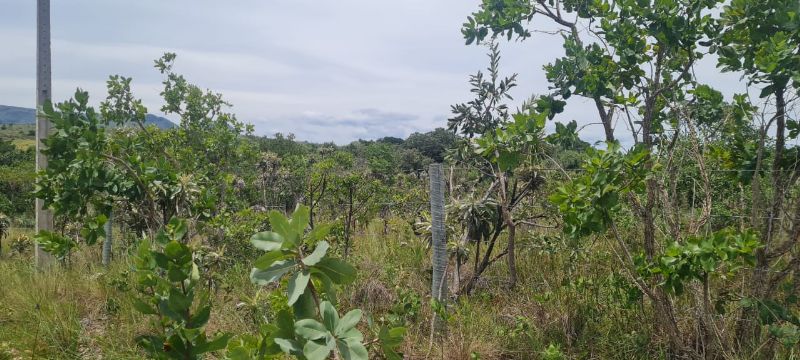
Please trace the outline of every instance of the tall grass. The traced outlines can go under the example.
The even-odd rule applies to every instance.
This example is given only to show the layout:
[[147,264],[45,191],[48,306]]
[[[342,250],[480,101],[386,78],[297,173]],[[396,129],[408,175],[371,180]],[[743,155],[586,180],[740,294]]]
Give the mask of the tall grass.
[[[431,255],[424,241],[417,239],[404,221],[392,221],[388,234],[383,235],[383,224],[370,224],[357,232],[349,261],[359,267],[359,279],[340,294],[343,307],[362,307],[375,322],[404,322],[409,331],[402,350],[411,359],[554,359],[558,358],[647,359],[663,357],[663,339],[651,333],[649,307],[625,292],[624,282],[613,275],[618,271],[602,241],[578,247],[567,243],[549,243],[546,232],[523,233],[518,260],[519,284],[513,291],[506,288],[507,269],[502,259],[491,266],[473,293],[450,302],[446,335],[439,341],[429,342],[431,309],[430,305]],[[98,358],[119,359],[143,358],[133,341],[136,336],[148,331],[155,324],[132,309],[130,298],[134,291],[129,256],[118,253],[109,269],[100,266],[99,248],[84,248],[71,257],[70,264],[39,273],[34,270],[29,256],[5,255],[0,262],[0,356],[48,359]],[[233,266],[216,275],[212,295],[214,310],[207,330],[253,334],[264,321],[269,321],[270,304],[269,289],[259,289],[248,282],[249,262],[237,258]],[[505,247],[502,237],[498,249]],[[341,251],[341,243],[334,250]]]

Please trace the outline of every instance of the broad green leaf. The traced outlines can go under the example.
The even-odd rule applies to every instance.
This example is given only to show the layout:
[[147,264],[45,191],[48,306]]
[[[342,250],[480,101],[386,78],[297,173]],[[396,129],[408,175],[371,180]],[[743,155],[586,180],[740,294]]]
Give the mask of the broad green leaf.
[[306,237],[308,241],[312,243],[317,241],[322,240],[328,235],[332,226],[331,224],[324,224],[322,225],[317,225],[308,233]]
[[314,302],[314,296],[312,295],[310,290],[306,286],[306,291],[297,300],[292,306],[292,310],[296,319],[309,319],[315,317],[317,314],[317,306]]
[[349,338],[345,338],[338,341],[337,342],[338,349],[344,360],[368,360],[368,352],[362,343],[358,340]]
[[184,237],[188,232],[188,227],[185,220],[174,217],[169,221],[168,225],[171,229],[173,234],[173,240],[179,241],[184,238]]
[[278,250],[279,251],[271,251],[261,256],[254,262],[253,267],[260,269],[265,269],[272,265],[275,261],[282,260],[286,257],[282,252]]
[[284,241],[284,237],[275,232],[266,231],[255,234],[251,237],[251,243],[257,248],[266,251],[271,251],[280,250],[281,246]]
[[227,345],[232,335],[227,334],[223,334],[213,340],[199,345],[193,349],[193,354],[197,355],[205,353],[210,352],[216,351],[224,349]]
[[328,301],[323,301],[320,305],[320,313],[322,317],[325,327],[332,333],[334,333],[338,325],[339,319],[338,313],[333,305]]
[[293,340],[280,338],[275,338],[273,341],[277,344],[284,353],[291,354],[295,354],[302,353],[302,348],[298,342]]
[[325,241],[320,241],[313,252],[301,260],[305,265],[310,266],[314,265],[320,262],[324,256],[325,256],[330,245]]
[[303,270],[295,273],[290,279],[288,285],[288,305],[293,305],[305,291],[309,281],[310,276],[307,270]]
[[349,312],[342,317],[339,321],[335,330],[335,335],[339,336],[356,326],[360,320],[362,316],[362,311],[359,309],[354,309]]
[[296,234],[301,235],[303,234],[310,221],[310,210],[308,206],[300,205],[295,211],[292,215],[290,225]]
[[347,284],[353,281],[356,276],[356,269],[347,263],[341,260],[332,258],[323,258],[322,260],[313,266],[313,268],[320,271],[330,278],[335,284]]
[[164,254],[169,258],[176,263],[181,265],[186,264],[191,260],[191,250],[185,245],[173,240],[166,245],[164,249]]
[[298,321],[294,324],[295,332],[302,337],[309,340],[316,340],[321,339],[329,335],[330,333],[325,327],[324,325],[313,319],[303,319]]
[[347,338],[354,339],[358,341],[363,341],[363,334],[356,328],[354,327],[347,330],[338,335],[336,335],[340,338]]
[[187,328],[200,328],[206,325],[210,317],[211,307],[210,305],[206,305],[190,318],[192,319],[187,323]]
[[251,270],[251,281],[260,285],[266,285],[280,279],[285,274],[293,269],[298,264],[293,260],[281,260],[275,262],[269,267],[263,270],[255,268]]
[[305,345],[303,349],[303,355],[309,360],[325,360],[333,348],[327,342],[323,343],[316,341],[308,341]]
[[294,230],[285,216],[281,213],[277,211],[273,210],[269,212],[268,216],[271,227],[273,231],[279,234],[283,237],[284,241],[287,241],[292,244],[296,244],[297,233]]
[[135,309],[143,314],[147,314],[151,315],[159,313],[150,305],[137,298],[133,298],[133,304],[132,304]]
[[191,307],[193,298],[190,290],[189,294],[185,295],[175,288],[171,288],[169,294],[169,298],[167,299],[170,309],[177,313],[181,313],[187,311]]

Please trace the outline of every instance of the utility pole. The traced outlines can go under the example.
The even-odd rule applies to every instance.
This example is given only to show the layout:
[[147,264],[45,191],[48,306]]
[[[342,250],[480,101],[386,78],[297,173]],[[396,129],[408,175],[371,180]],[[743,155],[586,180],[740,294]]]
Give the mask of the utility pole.
[[[43,140],[47,138],[50,128],[50,122],[39,113],[46,102],[50,101],[52,97],[51,70],[51,47],[50,24],[50,0],[37,0],[37,57],[36,62],[37,78],[36,83],[37,87],[36,102],[37,107],[36,128],[36,171],[47,169],[47,158],[42,152]],[[37,198],[35,202],[36,232],[53,230],[53,217],[52,212],[44,208],[43,200]],[[35,260],[37,268],[42,268],[53,262],[52,256],[44,251],[37,242],[35,252]]]
[[[446,310],[446,305],[448,288],[446,277],[446,271],[448,259],[444,221],[444,197],[445,187],[443,175],[442,164],[435,163],[430,165],[429,169],[430,191],[431,219],[431,244],[433,256],[432,261],[433,272],[432,279],[432,297]],[[434,312],[433,319],[433,327],[432,332],[444,333],[445,327],[444,319]]]

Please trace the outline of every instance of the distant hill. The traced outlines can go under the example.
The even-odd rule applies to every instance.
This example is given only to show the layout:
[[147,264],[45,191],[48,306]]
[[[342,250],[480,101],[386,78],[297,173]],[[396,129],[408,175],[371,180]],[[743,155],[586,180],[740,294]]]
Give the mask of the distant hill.
[[[35,110],[30,108],[0,105],[0,124],[35,124]],[[145,120],[146,124],[152,124],[162,129],[174,128],[176,125],[168,119],[147,113]]]

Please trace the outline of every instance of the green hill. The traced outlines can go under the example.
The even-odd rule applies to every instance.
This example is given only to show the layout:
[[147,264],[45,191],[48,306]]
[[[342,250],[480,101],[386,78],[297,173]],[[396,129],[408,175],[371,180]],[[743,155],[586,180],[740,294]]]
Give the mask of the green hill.
[[[0,105],[0,125],[5,124],[11,124],[15,125],[26,124],[35,124],[35,110],[36,109],[12,106]],[[151,114],[147,114],[145,121],[148,124],[152,124],[162,129],[174,128],[176,125],[168,119]]]

